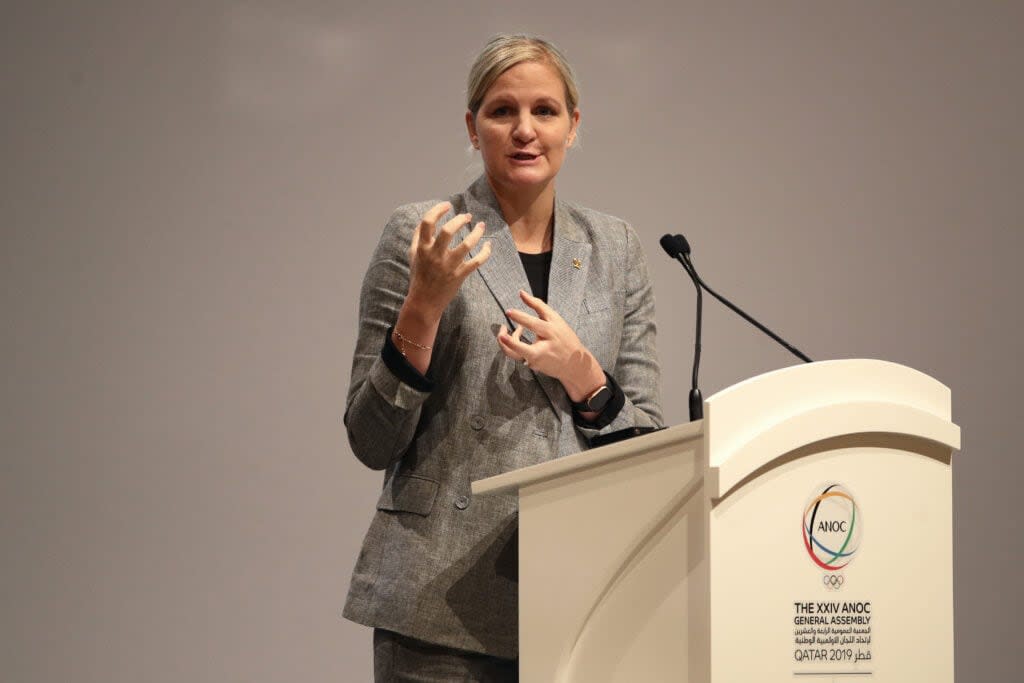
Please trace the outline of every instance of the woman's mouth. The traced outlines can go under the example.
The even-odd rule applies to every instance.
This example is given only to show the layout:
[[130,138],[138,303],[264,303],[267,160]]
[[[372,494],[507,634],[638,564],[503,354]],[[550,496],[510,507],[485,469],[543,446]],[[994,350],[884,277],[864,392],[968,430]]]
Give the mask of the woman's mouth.
[[524,152],[518,152],[510,155],[509,156],[510,159],[516,162],[525,163],[530,163],[536,160],[540,156],[537,154],[532,154]]

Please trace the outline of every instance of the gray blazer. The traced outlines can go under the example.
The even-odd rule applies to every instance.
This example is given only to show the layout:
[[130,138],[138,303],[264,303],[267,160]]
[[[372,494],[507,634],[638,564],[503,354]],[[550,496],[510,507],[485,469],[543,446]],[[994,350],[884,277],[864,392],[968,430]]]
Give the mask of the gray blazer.
[[349,440],[356,457],[371,468],[386,470],[383,488],[352,577],[343,616],[362,624],[392,630],[427,642],[509,658],[517,655],[517,502],[514,496],[472,498],[470,482],[583,450],[591,436],[632,426],[661,426],[660,381],[655,348],[654,299],[641,246],[633,229],[621,220],[556,199],[548,303],[559,312],[624,391],[627,402],[613,422],[599,431],[574,425],[570,402],[560,383],[505,357],[495,337],[509,307],[528,311],[516,293],[530,288],[517,249],[487,180],[482,176],[466,192],[450,197],[454,213],[468,212],[487,225],[485,238],[492,241],[492,257],[465,281],[442,317],[427,375],[437,383],[432,392],[421,392],[400,381],[380,358],[387,329],[394,323],[408,287],[408,250],[414,229],[433,201],[404,205],[389,219],[362,284],[358,335],[345,416]]

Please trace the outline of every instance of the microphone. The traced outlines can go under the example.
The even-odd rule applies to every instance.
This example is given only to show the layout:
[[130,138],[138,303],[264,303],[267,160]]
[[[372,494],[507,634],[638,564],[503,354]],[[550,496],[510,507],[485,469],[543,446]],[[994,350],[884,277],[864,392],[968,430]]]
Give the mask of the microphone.
[[688,257],[690,250],[689,244],[681,234],[673,236],[666,234],[660,240],[660,244],[669,256],[679,261],[693,282],[697,292],[695,345],[692,375],[692,386],[689,396],[689,406],[690,420],[695,421],[703,418],[703,401],[698,385],[699,366],[701,350],[702,310],[702,292],[696,272],[688,262]]
[[[670,238],[675,250],[678,250],[679,256],[669,255],[679,259],[695,281],[701,287],[736,313],[755,326],[800,359],[806,362],[814,362],[809,357],[794,347],[742,310],[709,287],[697,273],[690,256],[690,248],[686,238],[678,234]],[[666,235],[662,238],[663,242],[670,236]]]

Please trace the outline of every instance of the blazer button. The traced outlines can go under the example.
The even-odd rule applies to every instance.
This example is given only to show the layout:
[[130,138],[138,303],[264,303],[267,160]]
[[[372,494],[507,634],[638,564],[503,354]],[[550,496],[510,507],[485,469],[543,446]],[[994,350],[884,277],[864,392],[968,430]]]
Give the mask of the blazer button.
[[469,503],[469,498],[463,495],[457,497],[455,501],[455,507],[460,510],[464,510],[468,507]]
[[478,431],[482,429],[485,425],[485,421],[483,417],[479,415],[474,415],[470,420],[470,425],[472,429]]

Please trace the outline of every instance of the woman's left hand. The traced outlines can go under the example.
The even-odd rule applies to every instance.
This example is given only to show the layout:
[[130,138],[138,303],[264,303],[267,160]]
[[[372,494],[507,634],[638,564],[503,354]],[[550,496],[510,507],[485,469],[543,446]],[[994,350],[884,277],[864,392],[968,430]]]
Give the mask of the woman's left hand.
[[[503,324],[498,335],[498,342],[505,355],[513,360],[526,362],[531,369],[556,378],[561,382],[572,401],[581,402],[606,382],[604,372],[595,357],[582,343],[574,331],[556,311],[540,299],[520,290],[520,296],[524,303],[536,312],[537,316],[513,309],[505,313],[518,326],[511,335]],[[529,330],[535,335],[535,341],[531,343],[522,342],[521,336],[524,329]]]

